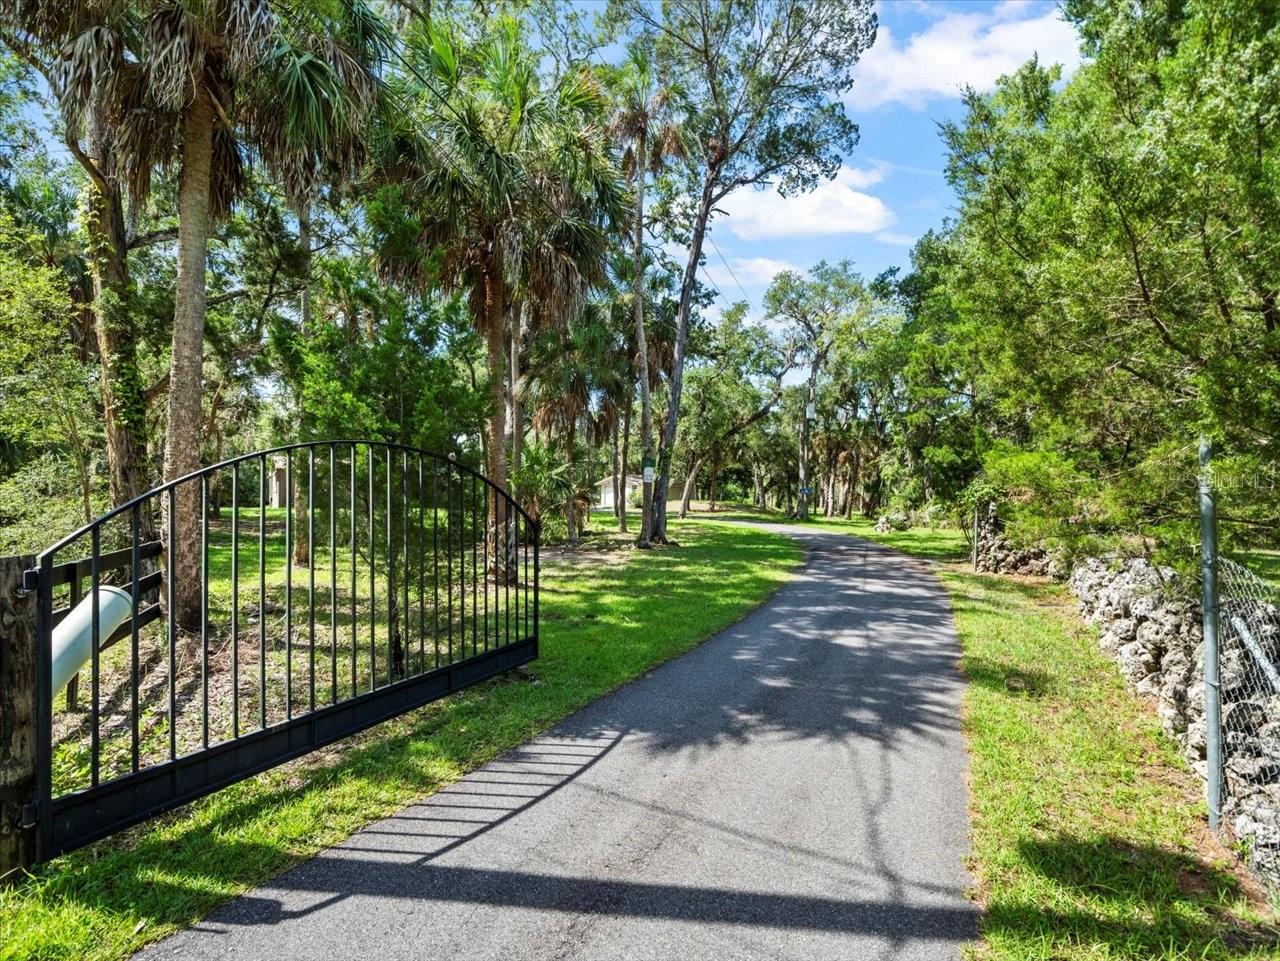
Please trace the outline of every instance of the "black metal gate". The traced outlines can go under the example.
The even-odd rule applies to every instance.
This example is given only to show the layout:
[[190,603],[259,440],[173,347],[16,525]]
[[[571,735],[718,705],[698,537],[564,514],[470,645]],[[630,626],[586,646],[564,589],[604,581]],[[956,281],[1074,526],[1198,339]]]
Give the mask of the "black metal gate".
[[[46,860],[537,657],[539,527],[504,490],[454,460],[396,444],[346,440],[297,444],[237,457],[166,484],[100,517],[40,555],[24,586],[38,593],[37,800],[26,819],[37,828],[39,860]],[[54,674],[78,669],[65,688]]]

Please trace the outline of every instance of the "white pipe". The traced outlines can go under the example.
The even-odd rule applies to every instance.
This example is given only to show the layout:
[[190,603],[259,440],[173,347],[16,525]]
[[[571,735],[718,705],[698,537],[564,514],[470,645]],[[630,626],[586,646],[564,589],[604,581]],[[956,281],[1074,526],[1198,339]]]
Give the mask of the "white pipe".
[[[92,655],[91,636],[93,628],[93,595],[91,591],[52,631],[52,691],[58,692],[76,675]],[[98,588],[99,620],[98,645],[129,619],[132,613],[131,594],[115,586],[103,585]]]

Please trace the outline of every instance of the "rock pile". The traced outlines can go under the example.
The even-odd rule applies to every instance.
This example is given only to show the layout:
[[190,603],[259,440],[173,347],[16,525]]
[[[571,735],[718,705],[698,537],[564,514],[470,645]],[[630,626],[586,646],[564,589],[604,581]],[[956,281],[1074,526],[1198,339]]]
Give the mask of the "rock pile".
[[[1203,674],[1203,637],[1200,605],[1187,599],[1175,572],[1139,558],[1125,560],[1092,558],[1074,567],[1069,584],[1085,619],[1099,628],[1101,648],[1116,659],[1124,676],[1139,693],[1153,698],[1165,731],[1179,742],[1191,765],[1203,778],[1207,776]],[[1253,656],[1226,631],[1220,659],[1226,786],[1223,821],[1249,852],[1249,862],[1259,877],[1280,890],[1280,694],[1259,687]]]
[[987,572],[1045,576],[1055,574],[1051,557],[1045,550],[1036,547],[1020,548],[1013,546],[1005,536],[1003,523],[997,515],[995,504],[989,504],[985,514],[980,516],[977,532],[977,570]]

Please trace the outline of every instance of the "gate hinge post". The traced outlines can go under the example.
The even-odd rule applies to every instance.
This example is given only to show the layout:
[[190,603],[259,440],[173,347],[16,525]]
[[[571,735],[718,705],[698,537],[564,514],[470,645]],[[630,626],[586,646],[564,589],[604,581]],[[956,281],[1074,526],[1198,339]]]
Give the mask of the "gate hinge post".
[[38,755],[40,704],[38,685],[39,674],[37,605],[29,593],[40,580],[32,577],[36,558],[30,555],[0,557],[0,647],[5,655],[0,658],[0,885],[9,884],[37,860],[37,838],[32,801],[39,799]]

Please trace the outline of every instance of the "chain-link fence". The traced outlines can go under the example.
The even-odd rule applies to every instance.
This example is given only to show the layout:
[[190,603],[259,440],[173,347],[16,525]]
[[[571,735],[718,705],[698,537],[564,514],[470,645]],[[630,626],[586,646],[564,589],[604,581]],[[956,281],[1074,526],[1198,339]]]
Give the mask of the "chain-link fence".
[[1235,560],[1219,556],[1217,565],[1218,595],[1219,682],[1221,712],[1223,775],[1223,814],[1228,821],[1240,814],[1241,802],[1255,795],[1273,795],[1270,786],[1280,782],[1280,594],[1275,587]]
[[1244,853],[1258,875],[1280,891],[1280,589],[1257,573],[1257,558],[1221,556],[1218,546],[1217,489],[1212,477],[1210,446],[1202,441],[1200,488],[1203,642],[1200,658],[1203,700],[1204,750],[1210,826],[1225,828]]

